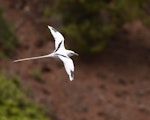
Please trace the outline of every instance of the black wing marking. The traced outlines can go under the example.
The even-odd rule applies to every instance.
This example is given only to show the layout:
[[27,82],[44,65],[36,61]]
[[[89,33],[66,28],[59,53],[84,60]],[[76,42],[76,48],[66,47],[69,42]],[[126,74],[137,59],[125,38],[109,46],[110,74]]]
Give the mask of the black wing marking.
[[56,54],[54,55],[58,55],[63,57],[68,58],[67,56],[60,54]]
[[74,71],[71,70],[70,73],[71,71],[71,77],[74,78]]
[[51,27],[54,32],[58,32],[57,31],[55,28]]
[[62,43],[62,40],[58,45],[58,46],[55,50],[54,52],[56,52],[60,47]]

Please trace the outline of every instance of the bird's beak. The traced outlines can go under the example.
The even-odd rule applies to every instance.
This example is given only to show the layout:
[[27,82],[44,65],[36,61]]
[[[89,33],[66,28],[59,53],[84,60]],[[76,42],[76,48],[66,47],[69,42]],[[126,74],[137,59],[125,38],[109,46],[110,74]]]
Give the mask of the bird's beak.
[[79,56],[79,54],[78,53],[74,53],[74,55]]

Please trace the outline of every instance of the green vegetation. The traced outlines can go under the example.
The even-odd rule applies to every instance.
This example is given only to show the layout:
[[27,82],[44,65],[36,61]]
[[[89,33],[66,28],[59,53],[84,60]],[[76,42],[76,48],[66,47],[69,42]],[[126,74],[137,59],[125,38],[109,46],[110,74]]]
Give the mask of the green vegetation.
[[0,10],[0,57],[11,56],[13,52],[13,50],[17,42],[17,38],[14,32],[13,31],[13,30],[8,22],[4,19],[3,15],[3,11],[1,7]]
[[50,7],[46,7],[48,6],[44,7],[42,12],[44,17],[47,18],[49,18],[51,14],[51,12]]
[[62,31],[66,34],[66,36],[70,38],[71,42],[71,47],[72,47],[77,51],[81,53],[94,54],[99,52],[102,51],[107,44],[117,33],[122,27],[125,23],[130,22],[136,19],[144,19],[149,16],[144,9],[144,6],[148,0],[132,0],[132,2],[129,0],[103,0],[99,1],[95,0],[62,0],[57,4],[56,11],[61,15],[63,22],[64,27],[62,27]]
[[0,74],[0,120],[47,120],[49,119],[44,116],[44,110],[41,110],[41,108],[37,107],[37,105],[27,98],[24,93],[20,90],[19,85],[19,83],[16,76],[12,77],[12,79],[8,79],[1,71]]

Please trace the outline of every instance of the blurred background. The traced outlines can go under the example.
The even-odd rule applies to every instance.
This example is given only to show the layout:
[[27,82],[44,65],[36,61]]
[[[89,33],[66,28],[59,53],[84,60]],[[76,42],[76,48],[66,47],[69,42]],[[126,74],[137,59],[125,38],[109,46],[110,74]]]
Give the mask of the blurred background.
[[[150,34],[150,0],[122,0],[38,0],[0,0],[0,120],[92,120],[150,120]],[[47,58],[43,59],[27,61],[17,63],[13,63],[13,60],[23,58],[43,55],[51,53],[54,49],[54,40],[47,26],[48,25],[53,26],[65,36],[65,42],[66,48],[71,49],[79,53],[80,57],[73,57],[75,68],[75,77],[74,81],[70,82],[63,65],[61,61],[59,60]]]

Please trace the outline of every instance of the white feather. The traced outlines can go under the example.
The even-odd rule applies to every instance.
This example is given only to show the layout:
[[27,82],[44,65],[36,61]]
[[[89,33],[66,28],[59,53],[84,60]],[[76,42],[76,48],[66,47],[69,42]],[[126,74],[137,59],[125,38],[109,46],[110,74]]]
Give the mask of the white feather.
[[71,82],[74,78],[74,65],[72,59],[68,57],[64,57],[59,55],[58,57],[61,59],[64,64],[65,69],[68,75],[69,75],[70,80]]
[[52,35],[55,41],[55,49],[57,49],[60,42],[61,43],[62,41],[61,47],[59,48],[63,49],[61,48],[65,48],[64,45],[64,39],[63,35],[54,28],[50,26],[47,27],[49,28]]

